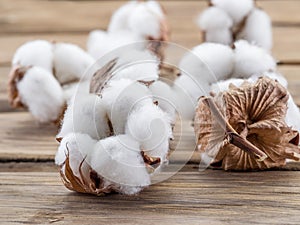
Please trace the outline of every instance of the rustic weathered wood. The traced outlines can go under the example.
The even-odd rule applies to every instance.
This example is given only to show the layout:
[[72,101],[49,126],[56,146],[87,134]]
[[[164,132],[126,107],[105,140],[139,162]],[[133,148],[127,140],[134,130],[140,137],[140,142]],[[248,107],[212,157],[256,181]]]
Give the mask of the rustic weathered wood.
[[0,196],[1,207],[0,220],[3,224],[17,223],[41,224],[166,224],[299,224],[300,217],[299,213],[300,187],[299,172],[276,172],[278,171],[255,173],[232,173],[220,171],[208,170],[201,172],[184,170],[163,183],[153,185],[137,196],[124,196],[116,194],[103,197],[97,197],[73,193],[65,189],[60,180],[58,173],[42,172],[36,173],[0,173],[0,183],[1,187]]

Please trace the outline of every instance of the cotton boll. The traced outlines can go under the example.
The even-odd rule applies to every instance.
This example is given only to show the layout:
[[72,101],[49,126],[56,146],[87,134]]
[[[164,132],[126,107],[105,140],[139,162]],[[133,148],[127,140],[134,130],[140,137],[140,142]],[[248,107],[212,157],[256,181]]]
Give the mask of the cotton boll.
[[180,69],[184,71],[194,77],[198,79],[202,82],[211,83],[221,79],[226,79],[232,72],[234,64],[234,57],[233,50],[228,46],[220,44],[214,43],[204,43],[192,49],[191,53],[184,56],[179,65]]
[[99,141],[94,148],[89,162],[91,166],[99,175],[105,179],[105,186],[112,185],[118,189],[122,193],[131,195],[139,192],[146,186],[150,185],[150,177],[146,169],[145,164],[141,155],[140,150],[139,143],[135,141],[127,135],[120,135],[118,136],[110,137]]
[[65,137],[67,134],[75,132],[76,133],[83,133],[87,134],[94,139],[99,139],[104,138],[110,135],[110,131],[107,118],[105,105],[102,99],[96,95],[88,94],[77,94],[71,100],[65,113],[61,129],[57,136],[58,138]]
[[122,30],[128,30],[128,19],[131,14],[132,14],[133,10],[139,3],[136,1],[131,1],[122,6],[116,11],[114,13],[111,18],[108,28],[108,32],[114,32]]
[[85,134],[77,133],[70,133],[64,137],[61,141],[56,154],[55,159],[55,163],[60,166],[63,165],[65,161],[67,156],[69,156],[69,160],[70,166],[75,176],[80,177],[79,169],[81,164],[88,154],[93,150],[95,145],[97,141],[92,139],[89,135]]
[[149,88],[152,93],[154,102],[156,101],[158,102],[158,106],[165,112],[166,112],[171,119],[172,123],[175,123],[176,119],[176,108],[175,104],[174,93],[170,86],[164,82],[162,81],[157,81],[152,84],[151,84]]
[[[77,46],[72,44],[66,43],[59,43],[54,45],[54,62],[55,74],[60,83],[63,84],[76,81],[81,79],[85,73],[87,69],[95,63],[95,60],[88,54],[83,50]],[[85,79],[89,79],[89,77],[84,77]]]
[[267,50],[271,50],[273,44],[272,43],[272,23],[270,18],[263,10],[259,9],[255,9],[249,15],[244,28],[238,35],[237,38],[239,39],[243,39],[247,40],[252,43],[252,42],[261,47]]
[[276,69],[276,63],[273,57],[269,54],[263,49],[257,46],[250,44],[246,41],[242,40],[235,42],[235,64],[234,68],[233,77],[238,77],[247,78],[254,74],[257,74],[262,73],[268,71],[275,71]]
[[21,97],[21,101],[24,105],[28,106],[29,110],[36,119],[40,122],[53,122],[57,120],[61,113],[64,106],[64,102],[63,93],[62,89],[60,85],[51,73],[44,69],[39,67],[31,67],[26,73],[22,80],[17,83],[17,87],[19,94]]
[[162,111],[159,107],[152,103],[153,104],[149,103],[135,108],[129,115],[126,127],[125,133],[131,136],[135,140],[140,143],[142,150],[148,155],[152,157],[159,157],[163,161],[167,161],[167,154],[169,150],[169,141],[172,136],[171,120],[167,114]]
[[232,84],[238,87],[246,80],[242,79],[236,78],[233,78],[229,79],[216,82],[211,85],[211,92],[215,94],[217,94],[221,92],[227,91],[228,90],[230,85]]
[[231,17],[235,25],[239,23],[243,20],[243,18],[247,16],[253,8],[254,7],[254,3],[253,0],[211,0],[211,2],[213,5],[222,9]]
[[153,101],[151,93],[146,86],[137,82],[131,80],[125,79],[118,80],[114,80],[109,83],[107,88],[104,90],[102,95],[108,111],[107,112],[109,118],[112,124],[113,128],[115,134],[123,134],[125,131],[125,126],[129,112],[136,106],[145,104]]
[[138,4],[133,10],[129,18],[128,19],[128,25],[129,29],[133,31],[135,33],[146,39],[149,37],[151,37],[155,39],[159,39],[161,35],[160,32],[160,15],[157,14],[153,11],[149,10],[149,9],[146,4]]
[[219,29],[223,29],[227,28],[227,29],[231,28],[233,24],[232,20],[225,11],[217,7],[208,7],[203,13],[198,16],[197,21],[198,26],[202,29],[206,31],[214,30]]
[[31,41],[24,44],[17,49],[15,53],[12,61],[12,65],[32,66],[36,66],[41,67],[48,71],[52,73],[53,64],[53,60],[52,45],[50,42],[42,40],[34,40],[36,41]]

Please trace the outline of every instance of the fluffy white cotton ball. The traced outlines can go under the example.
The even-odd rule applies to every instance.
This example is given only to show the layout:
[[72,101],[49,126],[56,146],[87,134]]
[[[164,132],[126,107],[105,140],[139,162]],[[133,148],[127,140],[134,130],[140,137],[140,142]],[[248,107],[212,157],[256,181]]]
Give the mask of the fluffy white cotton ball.
[[137,1],[131,1],[122,6],[117,10],[114,13],[111,18],[108,28],[108,32],[113,32],[123,30],[128,30],[128,19],[132,13],[134,8],[139,4]]
[[160,30],[161,23],[160,25],[161,16],[154,11],[149,9],[147,5],[142,3],[136,6],[133,10],[129,18],[128,19],[128,26],[130,30],[137,34],[146,39],[146,38],[151,37],[155,39],[159,39],[161,35],[161,28]]
[[114,80],[109,83],[107,88],[104,90],[102,95],[108,111],[107,112],[109,118],[112,124],[115,134],[123,134],[125,131],[125,126],[129,113],[134,107],[148,103],[153,101],[151,93],[146,86],[135,81],[126,79],[122,79],[118,80]]
[[223,92],[228,90],[230,85],[232,84],[238,87],[245,81],[244,79],[236,78],[230,78],[230,79],[218,81],[218,82],[212,84],[211,87],[211,92],[215,94],[218,94],[219,92]]
[[149,86],[149,88],[153,96],[153,100],[154,102],[156,101],[158,102],[158,106],[165,112],[168,114],[171,119],[172,123],[175,123],[176,119],[176,106],[174,93],[172,89],[169,85],[162,81],[160,81],[158,80]]
[[228,45],[232,43],[232,33],[231,28],[233,25],[232,19],[228,16],[228,14],[221,9],[216,7],[208,7],[203,13],[198,16],[197,21],[198,26],[205,32],[205,41],[208,42],[212,42],[224,44]]
[[89,157],[91,167],[106,181],[103,186],[107,186],[113,184],[122,193],[131,195],[140,192],[144,188],[150,184],[150,177],[146,169],[145,164],[141,155],[139,143],[137,142],[127,135],[120,135],[111,137],[98,141],[96,145],[93,150],[91,157]]
[[61,129],[57,137],[60,138],[65,136],[70,133],[83,133],[87,134],[94,139],[98,140],[106,137],[110,135],[110,130],[109,128],[105,105],[102,99],[98,96],[91,94],[76,94],[72,99],[69,104],[64,116]]
[[67,43],[58,43],[54,45],[53,55],[54,53],[54,61],[55,75],[60,83],[63,84],[76,81],[82,78],[88,79],[91,77],[83,77],[88,68],[92,66],[96,61],[87,53],[76,45]]
[[252,0],[211,0],[211,3],[215,6],[224,10],[232,19],[235,25],[239,23],[243,20],[243,18],[247,16],[253,8],[254,6],[254,1]]
[[19,94],[21,97],[21,101],[24,105],[28,106],[29,110],[36,119],[40,122],[53,122],[57,120],[61,113],[65,103],[64,101],[62,89],[60,85],[51,73],[44,69],[40,67],[33,67],[28,69],[21,81],[17,82],[17,87]]
[[248,17],[247,21],[246,21],[244,29],[238,34],[237,38],[240,39],[244,39],[261,47],[267,50],[271,50],[273,44],[272,31],[272,23],[270,18],[263,10],[259,9],[256,9],[252,11]]
[[130,114],[126,125],[126,129],[125,133],[131,136],[135,140],[140,143],[141,149],[148,155],[152,157],[159,157],[162,162],[167,161],[167,154],[169,150],[169,140],[173,137],[172,132],[171,124],[171,120],[167,114],[162,111],[159,107],[152,103],[143,105],[132,110]]
[[87,42],[87,50],[90,55],[95,59],[97,60],[109,53],[121,47],[136,43],[137,42],[142,41],[142,39],[132,32],[125,30],[117,31],[109,33],[105,31],[97,30],[93,30],[89,35]]
[[262,73],[268,71],[275,71],[276,69],[276,63],[274,59],[266,50],[259,47],[251,44],[246,41],[242,40],[235,42],[235,64],[233,73],[233,77],[238,77],[247,78],[254,74],[257,74]]
[[89,135],[80,133],[70,133],[64,137],[61,141],[56,154],[55,159],[55,163],[60,166],[64,164],[65,161],[67,156],[69,156],[69,164],[75,176],[80,177],[80,175],[79,171],[80,165],[87,156],[88,155],[92,152],[97,141],[92,139]]
[[34,40],[36,41],[31,41],[24,44],[17,49],[13,57],[12,64],[13,65],[32,66],[36,66],[41,67],[48,71],[52,73],[53,67],[53,54],[52,49],[53,47],[51,43],[47,41],[41,40]]
[[231,28],[233,24],[232,20],[225,11],[217,7],[209,7],[202,13],[198,16],[197,21],[198,26],[202,28],[204,30],[213,30],[218,29]]
[[119,53],[118,61],[117,65],[118,69],[113,78],[114,79],[120,79],[124,78],[134,80],[150,81],[157,80],[159,76],[159,61],[157,57],[147,50],[138,50],[130,48],[130,55],[127,51]]
[[70,101],[75,94],[89,94],[90,82],[90,80],[84,80],[84,81],[67,84],[62,87],[63,88],[64,98],[67,103]]

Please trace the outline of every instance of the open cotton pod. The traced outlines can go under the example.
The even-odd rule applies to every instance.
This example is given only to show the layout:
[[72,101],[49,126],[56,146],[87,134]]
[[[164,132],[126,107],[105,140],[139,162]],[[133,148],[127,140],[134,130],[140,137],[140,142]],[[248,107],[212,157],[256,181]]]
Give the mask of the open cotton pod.
[[119,8],[113,15],[110,22],[108,29],[108,33],[120,32],[118,31],[124,30],[129,31],[135,34],[143,40],[149,40],[149,49],[161,58],[163,58],[163,45],[162,41],[168,41],[169,37],[169,27],[166,18],[165,12],[162,7],[158,2],[154,1],[132,1]]
[[63,95],[63,91],[60,85],[50,72],[40,67],[35,66],[29,67],[15,66],[12,70],[9,79],[8,90],[9,94],[9,98],[10,104],[14,107],[24,107],[28,108],[31,113],[38,121],[43,123],[48,122],[58,122],[60,118],[63,114],[65,103]]
[[195,130],[198,142],[198,148],[203,154],[203,158],[207,160],[206,162],[212,166],[226,170],[262,170],[277,167],[281,167],[285,165],[287,159],[300,160],[300,148],[298,147],[299,137],[299,133],[287,126],[285,119],[287,108],[288,94],[286,89],[276,81],[266,77],[258,79],[254,84],[246,82],[239,87],[231,85],[228,91],[225,91],[214,97],[205,97],[200,99],[196,112],[195,121]]
[[237,40],[246,40],[259,46],[269,51],[272,47],[272,25],[270,17],[261,9],[255,7],[253,0],[243,0],[239,1],[235,0],[210,0],[210,7],[200,14],[197,20],[197,24],[204,33],[203,37],[205,42],[210,42],[221,43],[230,45]]

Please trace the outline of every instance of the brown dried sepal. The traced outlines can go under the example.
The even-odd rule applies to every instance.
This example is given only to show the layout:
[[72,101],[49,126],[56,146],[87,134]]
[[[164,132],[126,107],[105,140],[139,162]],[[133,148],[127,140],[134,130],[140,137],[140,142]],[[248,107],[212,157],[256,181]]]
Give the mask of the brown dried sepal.
[[145,151],[141,151],[141,154],[145,163],[148,173],[152,173],[156,170],[155,169],[159,167],[161,163],[161,159],[157,157],[151,157],[146,154]]
[[8,98],[10,105],[14,108],[18,108],[25,107],[21,101],[21,97],[20,96],[17,87],[17,83],[22,80],[22,79],[27,71],[27,70],[31,68],[31,66],[25,67],[26,66],[14,65],[9,74],[8,89]]
[[86,193],[96,195],[98,196],[107,194],[115,191],[115,189],[112,185],[106,186],[104,186],[104,179],[98,175],[96,171],[94,171],[85,161],[85,157],[82,161],[79,166],[79,171],[80,177],[76,176],[74,172],[70,166],[70,164],[69,151],[66,156],[66,160],[65,161],[60,167],[60,175],[65,186],[67,188],[70,190],[75,191],[81,193]]
[[103,90],[109,81],[113,76],[113,70],[117,64],[118,58],[116,58],[110,61],[97,71],[94,74],[91,80],[90,85],[90,93],[95,93],[93,94],[101,95]]
[[[287,109],[288,94],[285,88],[276,81],[265,77],[259,79],[255,84],[245,83],[239,87],[231,85],[228,91],[224,92],[213,98],[221,113],[222,112],[228,124],[242,137],[243,137],[267,155],[267,158],[262,161],[258,161],[255,157],[242,149],[233,145],[226,139],[227,135],[227,130],[222,130],[221,126],[217,124],[210,108],[201,98],[196,111],[195,122],[195,131],[198,142],[198,147],[201,152],[205,152],[209,155],[216,156],[211,164],[214,167],[220,167],[226,170],[262,170],[277,167],[281,167],[285,165],[287,159],[300,160],[300,150],[298,146],[299,138],[298,132],[290,129],[285,122],[285,117]],[[210,146],[217,146],[215,149]]]
[[159,76],[161,80],[169,84],[169,85],[173,85],[174,81],[181,75],[181,71],[178,67],[165,63],[161,63],[159,66]]

